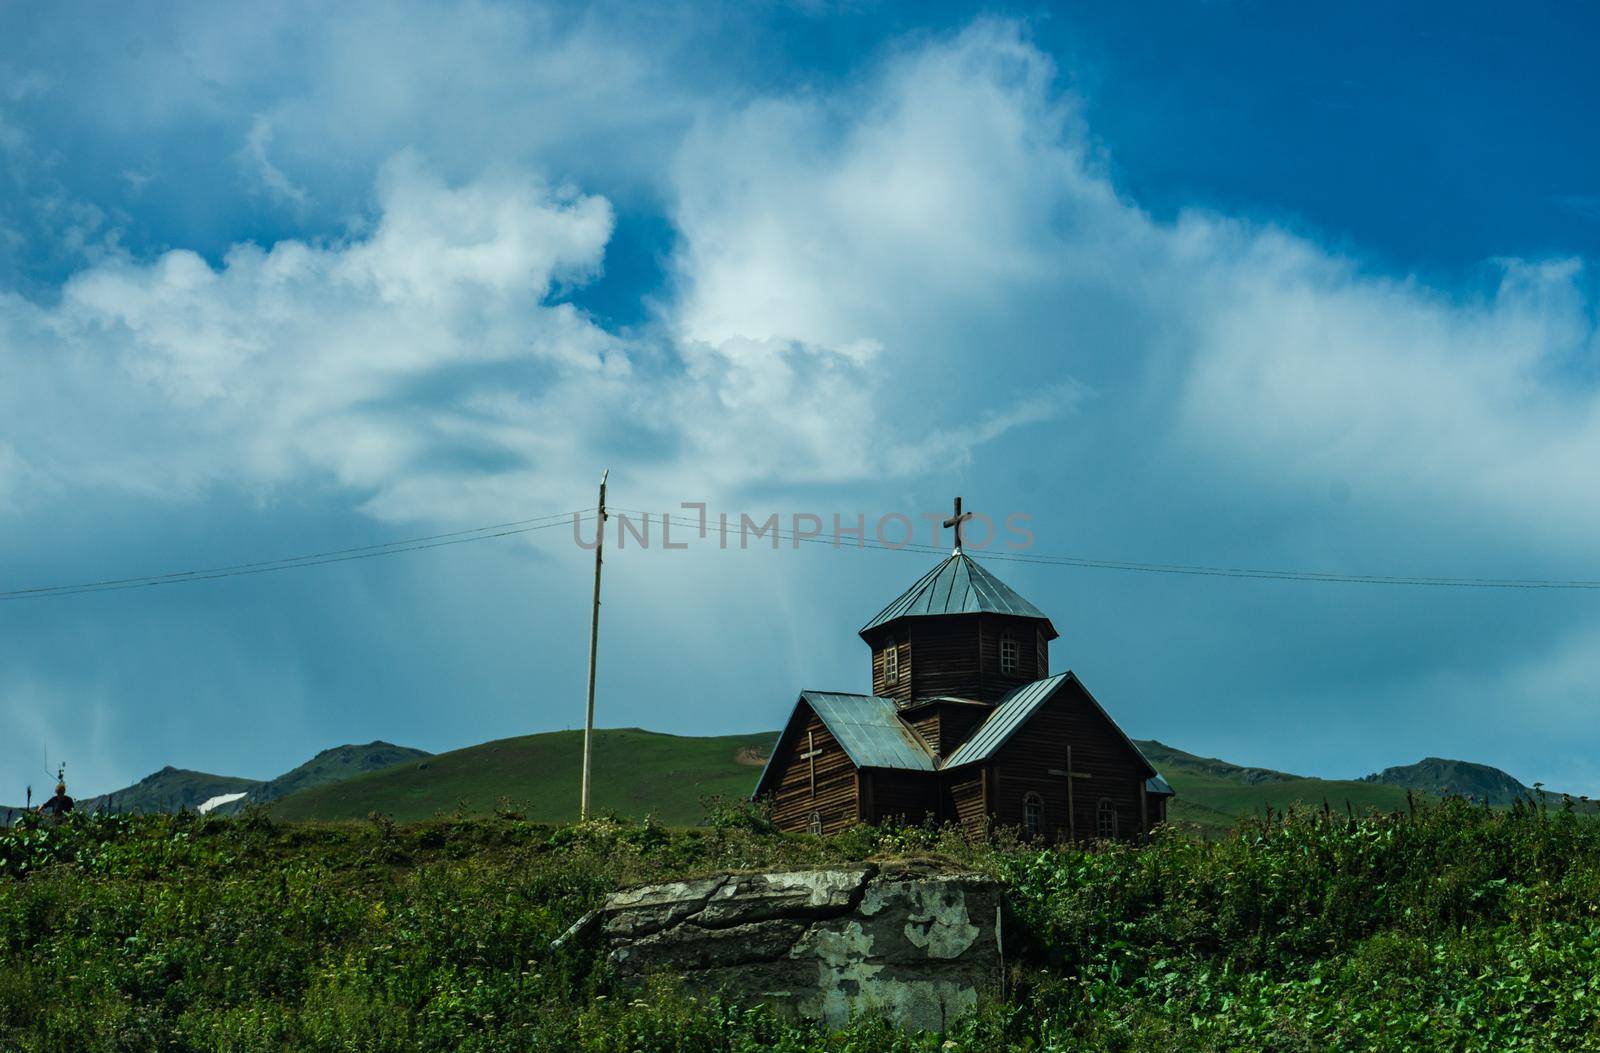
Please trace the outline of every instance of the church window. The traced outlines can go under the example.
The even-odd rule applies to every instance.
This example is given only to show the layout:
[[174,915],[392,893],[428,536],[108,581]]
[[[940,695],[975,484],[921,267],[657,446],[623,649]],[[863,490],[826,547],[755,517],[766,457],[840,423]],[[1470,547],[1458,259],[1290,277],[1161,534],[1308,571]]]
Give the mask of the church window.
[[808,817],[807,832],[813,835],[821,835],[823,832],[823,822],[819,811],[812,811]]
[[1000,672],[1005,675],[1016,675],[1018,668],[1018,657],[1019,651],[1017,642],[1014,636],[1008,632],[1001,636],[999,643],[999,652]]
[[886,684],[896,684],[899,679],[898,643],[891,640],[884,653],[884,676]]
[[1042,796],[1035,792],[1030,792],[1024,795],[1023,804],[1024,829],[1028,836],[1034,837],[1039,835],[1043,827],[1043,812],[1044,804]]
[[1117,836],[1117,813],[1111,799],[1103,798],[1098,802],[1097,811],[1097,834],[1102,839],[1111,840]]
[[1036,674],[1038,678],[1042,679],[1048,676],[1048,667],[1047,648],[1042,633],[1036,635]]

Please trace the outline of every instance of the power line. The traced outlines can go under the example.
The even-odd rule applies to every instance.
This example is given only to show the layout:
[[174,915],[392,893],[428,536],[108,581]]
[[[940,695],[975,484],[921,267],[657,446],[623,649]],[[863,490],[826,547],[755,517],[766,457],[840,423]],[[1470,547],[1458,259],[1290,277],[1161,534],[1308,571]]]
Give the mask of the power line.
[[276,559],[139,577],[120,578],[66,585],[36,587],[0,592],[0,602],[179,584],[345,562],[450,546],[528,533],[563,525],[570,516],[578,524],[595,518],[593,509],[581,509],[559,513],[550,513],[523,520],[424,536]]
[[[1320,583],[1496,589],[1600,590],[1600,580],[1572,579],[1537,579],[1364,574],[1143,562],[1021,552],[982,551],[981,558],[1031,564],[1161,574]],[[827,545],[837,548],[859,548],[941,555],[949,550],[945,547],[916,543],[892,544],[862,537],[859,542],[841,543],[828,536],[795,533],[778,528],[760,533],[761,539],[775,535],[779,540]],[[674,525],[700,529],[699,519],[616,507],[615,511],[671,520]],[[706,524],[707,533],[716,528],[708,517]]]
[[[457,545],[534,532],[562,525],[572,516],[575,525],[595,520],[595,508],[545,514],[525,519],[448,532],[287,557],[137,577],[112,578],[86,582],[0,591],[0,602],[171,585],[326,565]],[[1572,579],[1535,579],[1366,574],[1130,561],[1025,552],[984,551],[981,558],[1028,564],[1156,574],[1317,583],[1493,589],[1551,590],[1600,590],[1600,580]],[[824,535],[801,534],[775,526],[761,533],[760,541],[770,537],[789,542],[921,554],[945,554],[946,546],[915,543],[894,544],[863,536],[846,544]],[[642,516],[698,531],[702,521],[685,516],[614,507],[614,511]],[[721,528],[708,515],[704,525],[707,533]]]

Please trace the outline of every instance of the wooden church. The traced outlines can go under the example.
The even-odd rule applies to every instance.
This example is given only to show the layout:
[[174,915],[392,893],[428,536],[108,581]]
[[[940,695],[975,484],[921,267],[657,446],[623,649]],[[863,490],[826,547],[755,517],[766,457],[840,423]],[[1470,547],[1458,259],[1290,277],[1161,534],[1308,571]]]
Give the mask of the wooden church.
[[1071,670],[1050,675],[1048,646],[1059,635],[1049,618],[961,550],[961,503],[956,499],[955,550],[867,623],[858,633],[871,649],[872,695],[803,690],[759,780],[754,797],[770,799],[772,818],[782,830],[832,833],[857,823],[955,821],[976,833],[988,826],[1017,826],[1028,836],[1047,840],[1140,839],[1165,816],[1172,789]]

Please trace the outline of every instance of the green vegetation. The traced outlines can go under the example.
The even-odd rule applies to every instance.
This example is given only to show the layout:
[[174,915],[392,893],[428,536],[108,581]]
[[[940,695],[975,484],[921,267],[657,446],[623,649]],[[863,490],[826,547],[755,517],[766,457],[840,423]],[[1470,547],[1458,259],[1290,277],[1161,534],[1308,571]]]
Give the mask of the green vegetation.
[[[716,808],[717,826],[685,830],[604,820],[579,826],[545,827],[508,813],[496,818],[320,825],[279,824],[257,809],[237,818],[182,816],[80,817],[0,831],[0,1048],[8,1050],[445,1050],[708,1051],[1277,1050],[1547,1050],[1600,1048],[1600,822],[1557,808],[1480,809],[1455,800],[1409,813],[1356,819],[1317,810],[1240,823],[1227,837],[1204,843],[1170,832],[1148,848],[1035,849],[1006,840],[970,844],[953,830],[860,828],[830,839],[771,834],[739,807]],[[593,947],[549,948],[551,940],[616,885],[696,872],[913,854],[949,857],[994,873],[1007,884],[1009,990],[945,1036],[909,1036],[869,1020],[836,1034],[775,1018],[762,1006],[692,1003],[666,988],[641,998],[613,987]]]
[[[281,818],[330,820],[363,818],[376,811],[403,823],[446,814],[488,816],[510,807],[542,823],[576,821],[581,760],[581,732],[557,732],[499,740],[422,759],[287,796],[269,805],[273,814]],[[699,821],[703,796],[748,796],[777,733],[716,737],[683,737],[630,729],[611,729],[595,733],[592,784],[595,810],[686,826]]]

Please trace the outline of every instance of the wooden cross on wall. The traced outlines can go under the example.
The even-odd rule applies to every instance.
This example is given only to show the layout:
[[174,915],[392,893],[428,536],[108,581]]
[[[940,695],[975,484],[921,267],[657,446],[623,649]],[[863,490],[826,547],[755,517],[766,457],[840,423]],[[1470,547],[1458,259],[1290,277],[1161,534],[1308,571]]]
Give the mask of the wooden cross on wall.
[[1075,812],[1073,786],[1073,780],[1093,778],[1090,773],[1074,771],[1072,761],[1072,748],[1069,744],[1065,749],[1066,765],[1064,769],[1049,769],[1047,774],[1067,779],[1068,814],[1069,824],[1069,838],[1075,841]]
[[943,527],[954,529],[954,544],[953,555],[961,554],[962,550],[962,524],[974,516],[970,512],[963,514],[961,496],[956,496],[954,502],[954,511],[953,516],[943,521]]
[[808,730],[808,751],[801,754],[801,758],[809,761],[810,794],[814,797],[816,793],[816,771],[815,762],[817,757],[823,752],[815,746],[814,737],[814,732]]

